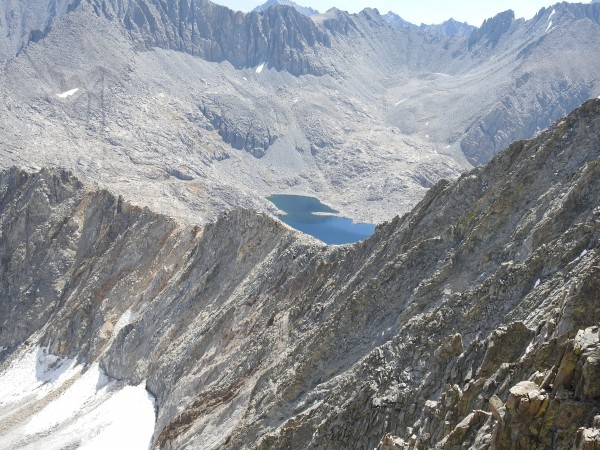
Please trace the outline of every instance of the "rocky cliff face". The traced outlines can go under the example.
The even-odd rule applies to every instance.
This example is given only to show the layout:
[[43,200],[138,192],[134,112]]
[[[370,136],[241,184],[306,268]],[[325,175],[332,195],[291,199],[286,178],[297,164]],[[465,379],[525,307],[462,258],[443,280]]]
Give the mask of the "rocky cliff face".
[[[157,413],[152,445],[156,448],[374,448],[451,448],[464,444],[475,448],[588,447],[596,442],[600,399],[598,391],[600,298],[599,248],[600,100],[587,103],[532,141],[517,142],[486,165],[452,182],[439,182],[412,212],[379,227],[373,237],[358,245],[328,248],[301,236],[269,217],[247,211],[234,211],[202,229],[169,219],[81,183],[66,171],[46,170],[32,174],[14,169],[3,173],[0,182],[1,261],[0,286],[2,372],[11,371],[31,347],[39,346],[59,361],[67,357],[103,371],[109,379],[146,387],[156,400]],[[23,435],[23,424],[52,405],[52,396],[41,403],[25,396],[0,414],[1,442],[12,447],[28,443],[42,446],[47,435]],[[60,389],[69,393],[68,379]]]
[[228,61],[236,67],[256,67],[263,63],[277,70],[285,70],[295,75],[323,73],[325,69],[319,62],[314,48],[330,45],[328,36],[315,26],[309,18],[290,7],[276,6],[261,12],[243,13],[234,11],[206,0],[190,0],[168,3],[153,1],[95,2],[96,13],[120,20],[141,45],[182,51],[213,62]]
[[0,37],[0,62],[12,58],[31,42],[39,41],[51,30],[53,23],[78,6],[81,0],[58,0],[50,2],[46,0],[5,0],[0,5]]
[[485,20],[481,27],[473,31],[469,36],[468,44],[470,49],[479,42],[489,46],[494,47],[505,33],[509,30],[515,19],[514,11],[508,10],[498,14],[492,18]]
[[[481,28],[472,32],[468,40],[469,50],[472,56],[496,59],[493,48],[499,53],[511,52],[523,63],[510,69],[511,84],[505,86],[501,98],[486,107],[481,117],[468,127],[460,144],[463,152],[473,163],[486,162],[515,139],[525,139],[545,128],[544,124],[564,115],[592,96],[592,82],[574,79],[570,74],[536,79],[536,74],[549,74],[553,71],[544,70],[550,53],[549,46],[561,46],[560,60],[573,59],[581,62],[576,64],[581,68],[585,68],[585,54],[568,51],[577,45],[573,32],[579,26],[587,30],[598,29],[600,9],[597,5],[562,2],[548,8],[542,8],[534,18],[528,21],[514,19],[514,13],[509,10],[485,21]],[[521,114],[523,104],[528,104],[529,114]]]

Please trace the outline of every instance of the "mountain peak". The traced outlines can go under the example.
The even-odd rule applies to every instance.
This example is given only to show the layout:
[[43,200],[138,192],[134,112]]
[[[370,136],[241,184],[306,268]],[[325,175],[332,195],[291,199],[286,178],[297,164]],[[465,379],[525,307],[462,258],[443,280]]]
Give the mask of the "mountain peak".
[[268,0],[263,4],[258,6],[252,11],[258,12],[263,11],[273,6],[279,6],[277,5],[288,6],[294,8],[298,12],[306,16],[310,16],[318,14],[320,12],[310,7],[301,6],[290,0]]
[[469,37],[469,46],[470,48],[478,42],[484,40],[490,44],[493,48],[497,44],[503,34],[507,32],[515,19],[514,11],[509,9],[485,20],[480,28],[474,30]]
[[415,25],[407,21],[397,14],[391,11],[390,11],[383,16],[389,24],[396,28],[410,27],[414,27]]
[[460,22],[452,18],[451,18],[440,24],[426,25],[428,24],[421,24],[420,28],[425,31],[429,33],[435,35],[452,37],[457,36],[467,37],[477,28],[471,25],[466,22]]
[[463,23],[451,18],[440,24],[427,24],[423,23],[419,26],[405,20],[394,12],[390,11],[382,17],[394,28],[418,28],[430,34],[438,36],[446,36],[450,37],[457,36],[461,36],[466,37],[470,35],[472,31],[477,28],[465,22]]

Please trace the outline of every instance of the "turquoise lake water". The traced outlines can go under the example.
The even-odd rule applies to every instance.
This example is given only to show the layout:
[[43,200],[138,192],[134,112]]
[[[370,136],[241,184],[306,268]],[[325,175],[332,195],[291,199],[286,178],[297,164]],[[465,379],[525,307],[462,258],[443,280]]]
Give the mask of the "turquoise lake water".
[[[327,244],[337,245],[357,242],[363,240],[372,235],[375,229],[375,224],[355,223],[350,219],[326,214],[338,212],[321,203],[317,198],[305,196],[277,194],[267,198],[286,214],[279,217],[283,222],[300,231],[313,236]],[[313,213],[323,213],[317,215]]]

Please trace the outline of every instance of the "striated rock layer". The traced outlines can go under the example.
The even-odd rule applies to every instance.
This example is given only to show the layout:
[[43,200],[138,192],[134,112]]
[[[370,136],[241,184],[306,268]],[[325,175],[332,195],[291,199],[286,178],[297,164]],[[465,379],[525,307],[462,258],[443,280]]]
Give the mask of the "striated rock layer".
[[[71,358],[88,368],[98,366],[109,379],[146,388],[156,401],[156,420],[152,444],[154,448],[306,449],[379,448],[597,448],[600,418],[600,206],[600,100],[591,100],[533,140],[514,143],[489,163],[451,182],[438,182],[411,212],[379,227],[371,239],[353,246],[326,247],[291,230],[269,216],[237,209],[202,229],[129,204],[123,199],[82,183],[67,171],[46,170],[31,174],[14,168],[0,175],[0,339],[2,372],[35,345],[58,358]],[[32,444],[15,438],[18,426],[44,407],[24,397],[8,411],[0,409],[0,436],[13,447]],[[45,436],[34,436],[43,448]]]

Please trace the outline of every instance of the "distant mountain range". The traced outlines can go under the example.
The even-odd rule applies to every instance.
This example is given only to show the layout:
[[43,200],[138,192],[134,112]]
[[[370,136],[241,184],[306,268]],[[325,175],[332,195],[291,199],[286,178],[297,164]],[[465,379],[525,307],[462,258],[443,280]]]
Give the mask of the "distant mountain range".
[[453,19],[452,18],[440,24],[426,24],[416,25],[405,20],[394,12],[391,11],[383,16],[388,22],[392,26],[400,28],[416,28],[431,34],[451,37],[454,36],[461,36],[465,37],[469,36],[476,27],[465,22],[459,22]]
[[[476,27],[465,22],[458,22],[452,18],[440,24],[426,24],[416,25],[403,19],[400,15],[390,11],[383,16],[393,27],[402,28],[414,28],[419,29],[433,35],[446,36],[468,36]],[[254,12],[264,11],[273,6],[288,6],[293,8],[298,12],[306,16],[311,16],[319,14],[319,11],[309,7],[302,6],[290,0],[269,0],[254,9]]]
[[290,0],[270,0],[252,10],[258,12],[268,9],[270,7],[279,5],[288,6],[292,7],[298,12],[306,16],[310,16],[314,15],[319,14],[319,11],[309,7],[302,6]]

